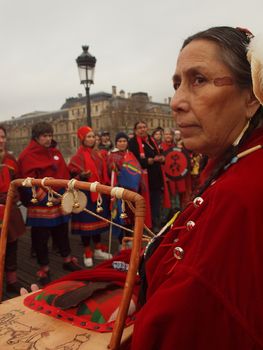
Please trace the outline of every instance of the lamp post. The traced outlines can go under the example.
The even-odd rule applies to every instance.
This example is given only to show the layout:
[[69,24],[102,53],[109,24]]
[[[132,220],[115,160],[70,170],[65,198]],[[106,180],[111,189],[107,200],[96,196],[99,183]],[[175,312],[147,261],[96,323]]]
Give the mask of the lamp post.
[[82,84],[85,86],[86,94],[86,103],[87,121],[87,125],[91,127],[92,127],[91,115],[90,94],[90,85],[94,83],[93,78],[94,78],[94,74],[96,62],[96,58],[93,56],[88,52],[89,46],[82,46],[83,51],[81,55],[77,57],[77,59],[76,60],[79,72],[80,82]]

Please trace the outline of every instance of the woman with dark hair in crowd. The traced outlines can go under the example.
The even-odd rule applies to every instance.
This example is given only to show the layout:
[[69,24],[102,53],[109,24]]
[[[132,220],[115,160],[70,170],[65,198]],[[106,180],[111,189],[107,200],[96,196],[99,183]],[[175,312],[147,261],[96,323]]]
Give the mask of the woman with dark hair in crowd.
[[262,57],[257,57],[257,49],[263,47],[248,31],[240,28],[222,27],[214,27],[191,36],[184,43],[179,55],[173,80],[175,92],[171,105],[177,126],[181,133],[183,144],[187,149],[206,155],[209,159],[202,176],[202,186],[194,199],[177,218],[169,232],[153,240],[146,251],[142,279],[141,309],[135,322],[132,349],[184,350],[193,349],[234,350],[263,349],[263,238],[262,202],[263,194],[263,129],[262,124],[263,114]]
[[153,231],[158,232],[160,228],[160,212],[162,191],[164,191],[164,207],[170,207],[169,195],[164,173],[161,166],[164,161],[164,156],[160,154],[160,151],[155,141],[148,133],[147,124],[143,121],[137,121],[134,126],[134,130],[135,136],[129,140],[129,149],[135,156],[139,162],[142,168],[142,183],[140,189],[141,194],[145,197],[147,205],[146,214],[146,225],[149,227],[153,227]]
[[[107,162],[108,170],[111,180],[111,186],[118,186],[134,191],[138,191],[141,178],[141,168],[139,163],[135,156],[128,149],[128,142],[129,138],[127,134],[123,132],[117,132],[115,139],[115,147],[109,154],[107,158]],[[122,213],[122,207],[121,205],[122,201],[117,199],[112,198],[111,213],[111,217],[114,222],[122,225],[129,228],[132,228],[134,220],[133,214],[132,213],[128,206],[126,206],[125,213],[126,214]],[[113,233],[118,236],[120,244],[122,243],[122,238],[125,236],[130,236],[130,234],[126,231],[119,228],[113,226]],[[127,217],[122,219],[122,214]]]
[[[8,231],[7,243],[6,247],[5,266],[6,292],[16,296],[20,294],[21,284],[17,279],[17,251],[18,237],[22,235],[25,231],[25,227],[21,213],[16,204],[18,197],[16,195],[10,214],[10,221]],[[5,205],[9,186],[11,181],[18,177],[18,165],[16,159],[6,149],[6,129],[0,125],[0,233],[5,209]]]
[[161,146],[163,139],[163,137],[164,129],[160,127],[157,128],[152,132],[152,136],[159,149],[160,150],[161,150]]

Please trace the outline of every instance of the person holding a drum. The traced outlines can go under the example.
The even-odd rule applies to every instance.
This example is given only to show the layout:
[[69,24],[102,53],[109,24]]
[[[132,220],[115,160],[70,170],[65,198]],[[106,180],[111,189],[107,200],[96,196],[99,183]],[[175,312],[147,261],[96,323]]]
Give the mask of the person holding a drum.
[[[96,141],[94,131],[88,126],[82,126],[77,130],[77,135],[80,141],[80,146],[77,151],[72,157],[68,165],[71,177],[82,181],[97,182],[107,185],[109,184],[109,180],[106,161],[104,155],[95,146]],[[102,260],[110,259],[112,255],[108,253],[108,247],[101,243],[101,234],[106,232],[109,227],[109,223],[85,211],[80,211],[82,212],[72,214],[71,233],[74,234],[80,235],[84,250],[83,259],[85,267],[92,267],[94,263],[93,259]],[[101,197],[95,192],[83,191],[86,195],[88,199],[86,209],[106,218],[109,218],[109,204],[106,196]],[[94,252],[92,248],[92,241],[94,246]]]
[[263,178],[263,107],[263,87],[262,80],[263,68],[262,41],[245,29],[228,27],[214,27],[191,36],[185,40],[178,57],[173,82],[175,92],[171,104],[177,127],[180,132],[185,148],[209,157],[202,177],[203,181],[193,200],[175,220],[172,227],[166,234],[155,237],[146,250],[142,270],[141,308],[136,318],[131,350],[182,350],[195,349],[232,350],[263,349],[263,222],[262,218]]

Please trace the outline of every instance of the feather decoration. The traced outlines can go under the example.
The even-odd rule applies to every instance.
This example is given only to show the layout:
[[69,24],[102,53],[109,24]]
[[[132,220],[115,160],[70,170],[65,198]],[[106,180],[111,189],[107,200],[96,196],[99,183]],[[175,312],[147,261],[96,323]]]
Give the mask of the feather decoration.
[[253,91],[255,95],[261,104],[263,105],[263,35],[257,35],[251,39],[249,44],[248,47],[247,58],[251,65],[251,69],[253,86]]

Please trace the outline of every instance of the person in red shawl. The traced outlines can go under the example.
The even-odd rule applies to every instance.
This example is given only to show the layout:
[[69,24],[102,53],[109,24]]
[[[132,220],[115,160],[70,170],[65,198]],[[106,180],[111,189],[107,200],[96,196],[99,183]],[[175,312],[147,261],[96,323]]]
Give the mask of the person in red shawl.
[[[176,210],[180,210],[180,200],[179,196],[180,190],[181,188],[177,186],[177,180],[166,177],[169,193],[170,198],[171,206],[170,208],[162,208],[161,213],[161,221],[162,223],[166,223]],[[165,152],[172,148],[177,146],[176,145],[174,139],[174,131],[169,128],[165,128],[163,134],[163,142],[161,143],[159,148],[164,155],[165,157]]]
[[[39,283],[43,285],[47,284],[50,280],[50,274],[48,252],[48,240],[51,232],[53,240],[56,244],[63,259],[63,268],[68,271],[75,271],[81,268],[77,263],[76,258],[72,257],[70,253],[70,246],[68,234],[68,226],[69,216],[63,215],[59,199],[54,199],[53,205],[47,206],[47,193],[42,187],[38,187],[36,195],[37,202],[33,204],[30,199],[32,196],[31,188],[22,188],[24,200],[27,207],[27,226],[31,226],[32,246],[36,253],[38,263],[41,267],[37,273]],[[67,166],[61,153],[56,147],[56,143],[53,139],[53,128],[49,123],[43,122],[39,122],[32,126],[32,138],[28,146],[23,150],[18,159],[21,178],[31,177],[40,179],[46,177],[51,177],[57,179],[69,179],[69,174]]]
[[171,201],[171,210],[180,210],[184,208],[188,202],[191,195],[191,185],[190,162],[190,154],[183,146],[181,139],[179,130],[173,130],[168,128],[164,130],[164,140],[160,146],[162,151],[167,160],[167,154],[166,152],[170,149],[174,147],[181,149],[183,149],[183,153],[186,160],[188,159],[189,165],[186,174],[180,178],[174,179],[170,179],[167,177],[168,184]]
[[[95,182],[97,181],[108,186],[109,180],[107,170],[106,160],[95,146],[95,135],[91,128],[87,126],[83,126],[78,129],[77,134],[81,144],[75,155],[71,159],[68,166],[72,178],[74,178],[83,181]],[[105,260],[111,258],[111,254],[106,252],[107,247],[101,244],[101,233],[108,230],[108,223],[84,211],[83,211],[78,214],[72,214],[72,219],[71,230],[72,234],[77,234],[81,236],[81,239],[85,249],[83,257],[85,266],[89,267],[93,266],[93,258]],[[84,191],[88,199],[86,208],[96,214],[98,196],[97,192]],[[109,210],[106,196],[103,196],[102,206],[104,210],[99,214],[105,217],[109,217]],[[94,243],[94,254],[91,248],[91,237]]]
[[210,157],[203,174],[203,184],[193,200],[177,218],[169,232],[154,239],[145,253],[143,287],[141,300],[143,305],[136,318],[131,350],[184,350],[193,349],[234,350],[263,349],[263,222],[262,218],[263,178],[263,130],[262,41],[245,29],[228,27],[214,27],[198,33],[186,39],[179,54],[173,80],[175,92],[171,104],[177,126],[181,133],[183,143],[186,148]]
[[147,132],[147,124],[143,121],[139,121],[135,123],[134,128],[135,136],[129,140],[129,150],[132,152],[139,162],[142,168],[142,183],[140,188],[140,192],[144,197],[146,201],[146,217],[145,222],[148,227],[153,227],[153,231],[158,232],[160,228],[160,219],[161,199],[162,191],[164,191],[164,196],[163,207],[170,207],[169,195],[164,173],[161,166],[164,161],[164,157],[160,153],[158,146],[154,140]]
[[[18,239],[25,231],[25,225],[21,213],[16,204],[18,197],[16,197],[13,204],[10,214],[10,218],[6,248],[5,265],[6,292],[16,296],[20,294],[20,289],[23,287],[17,279],[17,245]],[[8,189],[11,181],[18,177],[18,167],[16,159],[6,149],[6,129],[2,126],[0,126],[0,233],[5,209],[5,206]]]

